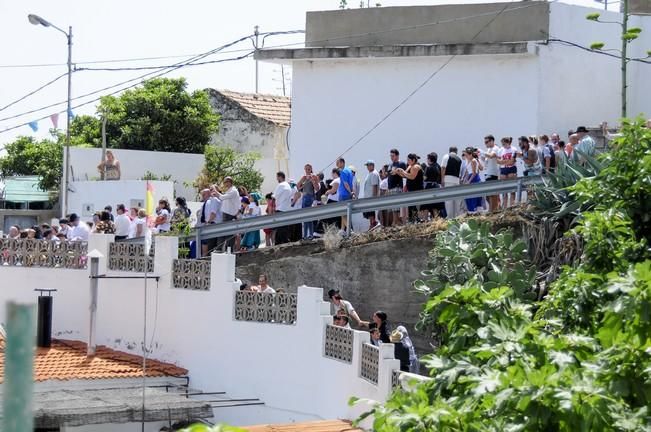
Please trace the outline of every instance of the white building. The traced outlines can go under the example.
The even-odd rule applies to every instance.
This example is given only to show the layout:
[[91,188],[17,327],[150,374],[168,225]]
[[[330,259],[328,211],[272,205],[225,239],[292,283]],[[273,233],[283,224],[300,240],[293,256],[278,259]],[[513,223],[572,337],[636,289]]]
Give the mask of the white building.
[[[614,21],[622,18],[618,13],[555,2],[528,1],[523,2],[370,8],[307,13],[306,48],[261,50],[256,53],[256,59],[293,65],[292,127],[289,133],[291,175],[299,175],[305,162],[311,162],[317,170],[325,170],[341,155],[357,166],[369,159],[387,163],[390,148],[399,148],[404,159],[410,151],[425,157],[431,150],[444,155],[449,147],[483,146],[484,135],[492,134],[497,137],[559,132],[564,140],[568,131],[580,125],[597,126],[604,121],[617,125],[620,112],[620,60],[585,48],[597,41],[606,42],[606,48],[621,48],[619,26],[588,21],[585,17],[590,12],[601,12],[603,20]],[[633,117],[641,113],[651,114],[651,80],[646,78],[651,70],[647,63],[629,62],[628,114]],[[651,44],[651,16],[632,16],[628,26],[644,28],[640,38],[629,45],[630,58],[644,58]]]
[[[36,368],[42,372],[47,369],[49,385],[37,383],[37,407],[59,419],[55,426],[64,431],[108,430],[122,432],[140,430],[133,416],[112,414],[102,417],[103,403],[80,424],[80,417],[54,416],[56,405],[46,405],[59,391],[68,391],[83,401],[87,393],[78,392],[111,388],[110,382],[119,379],[120,392],[96,396],[109,405],[124,398],[134,401],[140,357],[133,358],[125,374],[100,375],[106,371],[91,365],[108,367],[100,354],[86,358],[83,354],[86,341],[93,341],[114,359],[123,360],[142,355],[143,341],[149,352],[148,357],[156,360],[149,369],[159,373],[147,378],[147,390],[151,396],[152,421],[147,423],[147,431],[158,431],[162,423],[155,415],[164,403],[180,408],[169,418],[173,421],[184,419],[184,410],[199,418],[206,418],[205,405],[208,401],[212,408],[210,422],[242,425],[356,418],[367,406],[348,407],[348,401],[351,396],[384,401],[400,376],[398,360],[393,359],[393,345],[371,346],[368,333],[331,326],[330,305],[323,301],[323,288],[298,287],[298,294],[265,294],[239,291],[239,282],[234,278],[235,256],[213,254],[210,260],[177,260],[178,240],[174,237],[156,237],[154,257],[145,257],[140,244],[113,243],[112,235],[92,234],[88,243],[72,243],[61,248],[38,247],[33,240],[1,240],[0,277],[3,282],[0,292],[0,305],[12,301],[23,303],[35,303],[35,288],[54,288],[53,313],[53,335],[75,346],[74,358],[64,361],[57,352],[66,342],[55,342],[53,360]],[[87,251],[98,258],[99,267],[98,294],[95,331],[92,335],[89,327],[91,296]],[[169,391],[189,391],[192,400],[183,406],[178,398],[167,401],[158,386],[168,386]],[[86,363],[91,375],[79,376],[63,370],[72,363]],[[8,323],[6,309],[0,306],[0,322]],[[141,277],[145,266],[150,266],[148,284]],[[142,335],[146,316],[147,336]]]
[[277,185],[276,172],[288,170],[288,147],[287,138],[291,121],[291,98],[282,96],[244,93],[223,90],[207,89],[211,106],[220,115],[219,130],[213,140],[215,145],[227,145],[240,152],[257,152],[261,157],[254,166],[265,176],[260,192],[267,193],[272,192]]

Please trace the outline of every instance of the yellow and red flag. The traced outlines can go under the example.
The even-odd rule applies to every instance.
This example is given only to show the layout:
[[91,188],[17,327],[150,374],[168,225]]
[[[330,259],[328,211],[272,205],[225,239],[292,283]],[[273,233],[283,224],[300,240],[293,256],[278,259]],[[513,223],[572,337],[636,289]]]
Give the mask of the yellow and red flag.
[[145,209],[149,220],[153,216],[155,211],[154,196],[154,188],[152,184],[147,180],[146,186]]

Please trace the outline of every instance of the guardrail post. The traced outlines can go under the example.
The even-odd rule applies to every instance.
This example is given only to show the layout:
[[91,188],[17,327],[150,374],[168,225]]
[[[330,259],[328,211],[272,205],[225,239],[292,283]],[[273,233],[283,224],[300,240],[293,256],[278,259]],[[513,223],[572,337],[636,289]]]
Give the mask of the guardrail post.
[[516,192],[516,198],[518,203],[520,203],[522,200],[523,180],[523,179],[521,176],[518,180]]
[[347,214],[346,234],[348,235],[351,233],[352,217],[352,203],[350,200],[347,204],[347,210],[346,208]]
[[201,235],[201,231],[200,227],[196,227],[195,230],[195,259],[198,259],[202,257]]

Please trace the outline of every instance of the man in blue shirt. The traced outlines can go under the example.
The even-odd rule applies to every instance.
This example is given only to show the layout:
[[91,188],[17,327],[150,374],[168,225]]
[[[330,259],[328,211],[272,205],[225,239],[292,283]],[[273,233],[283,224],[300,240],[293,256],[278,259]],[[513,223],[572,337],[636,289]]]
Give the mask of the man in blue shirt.
[[[340,182],[338,190],[339,202],[357,198],[353,190],[353,183],[354,179],[352,171],[346,166],[344,157],[340,157],[337,161],[336,165],[340,170]],[[343,215],[342,220],[342,229],[346,230],[347,224],[347,217]]]

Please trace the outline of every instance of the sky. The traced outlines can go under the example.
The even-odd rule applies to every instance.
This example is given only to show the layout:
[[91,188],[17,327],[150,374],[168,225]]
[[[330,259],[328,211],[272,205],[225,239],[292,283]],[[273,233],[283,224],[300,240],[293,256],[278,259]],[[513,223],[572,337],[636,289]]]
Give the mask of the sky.
[[[64,29],[73,26],[73,62],[79,67],[136,67],[174,64],[188,57],[95,64],[83,62],[200,54],[253,33],[254,26],[258,25],[261,32],[297,30],[305,30],[305,11],[336,9],[340,0],[186,0],[182,2],[169,0],[114,0],[107,2],[88,0],[0,0],[0,39],[2,43],[0,62],[0,120],[67,100],[67,82],[65,77],[32,96],[8,108],[3,107],[66,72],[67,48],[65,36],[54,29],[30,24],[26,15],[33,13]],[[165,76],[187,78],[189,89],[215,88],[251,92],[255,89],[255,63],[251,58],[237,61],[184,68]],[[73,73],[72,96],[77,96],[134,78],[152,71],[78,71]],[[52,124],[49,118],[39,121],[37,133],[27,125],[9,131],[5,129],[65,110],[64,103],[48,109],[0,121],[0,147],[21,135],[46,137]],[[259,63],[259,92],[271,94],[283,94],[280,65]],[[239,51],[214,55],[204,60],[215,60],[240,56],[252,48],[252,42],[246,41],[228,49]],[[304,34],[268,37],[265,46],[304,42]],[[434,3],[420,0],[385,0],[382,6],[397,6]],[[74,114],[95,114],[95,103],[73,110]],[[73,102],[73,106],[111,92],[116,88]],[[291,86],[291,68],[286,68],[286,88],[289,96]],[[6,67],[20,65],[40,65],[55,64],[55,66],[23,67]],[[59,116],[59,128],[65,127],[65,115]],[[359,7],[355,0],[350,0],[349,5]]]

